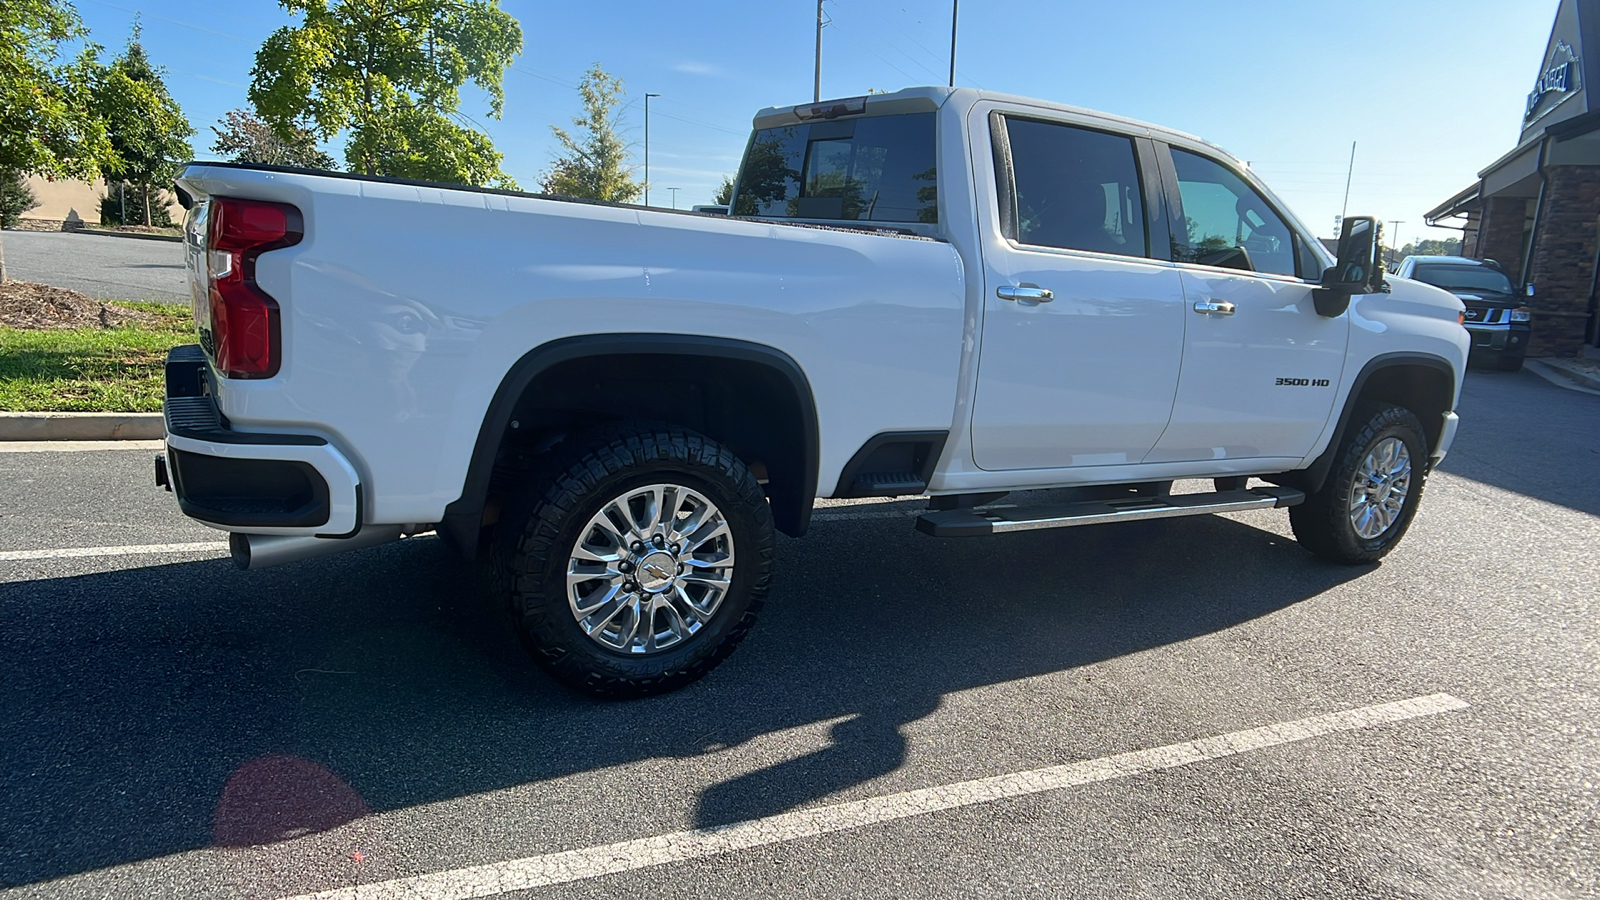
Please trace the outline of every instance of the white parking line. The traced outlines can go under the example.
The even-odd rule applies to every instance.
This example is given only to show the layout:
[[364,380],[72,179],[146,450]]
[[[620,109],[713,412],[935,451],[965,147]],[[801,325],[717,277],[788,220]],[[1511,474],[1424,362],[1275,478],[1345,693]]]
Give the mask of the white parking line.
[[101,547],[89,547],[36,550],[0,551],[0,562],[63,558],[76,558],[224,551],[230,547],[227,542],[201,542]]
[[0,441],[0,453],[51,452],[130,451],[128,450],[151,451],[161,450],[164,446],[164,440],[113,440],[111,441]]
[[670,834],[303,895],[290,900],[366,900],[395,897],[464,900],[566,883],[837,832],[936,812],[1175,768],[1339,732],[1354,731],[1467,708],[1467,703],[1447,694],[1434,694],[1091,760],[815,808],[717,827]]

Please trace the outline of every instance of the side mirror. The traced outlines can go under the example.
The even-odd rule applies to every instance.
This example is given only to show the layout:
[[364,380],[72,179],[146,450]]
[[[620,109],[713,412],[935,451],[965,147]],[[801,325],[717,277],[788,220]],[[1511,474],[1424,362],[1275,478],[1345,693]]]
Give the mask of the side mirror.
[[1324,273],[1322,286],[1313,293],[1318,314],[1330,318],[1344,314],[1353,295],[1383,292],[1386,286],[1385,281],[1386,270],[1381,259],[1381,227],[1373,217],[1349,217],[1344,219],[1336,264]]
[[1525,292],[1527,297],[1531,298],[1535,297],[1535,285],[1531,282],[1526,285]]

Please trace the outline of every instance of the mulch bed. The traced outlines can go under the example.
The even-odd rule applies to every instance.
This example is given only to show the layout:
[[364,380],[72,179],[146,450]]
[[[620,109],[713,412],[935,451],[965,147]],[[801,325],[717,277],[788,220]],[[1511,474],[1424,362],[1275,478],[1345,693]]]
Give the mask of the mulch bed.
[[154,324],[161,321],[160,317],[148,312],[115,306],[71,290],[23,281],[8,281],[0,285],[0,325],[27,330],[44,330],[90,328],[113,328],[131,323]]

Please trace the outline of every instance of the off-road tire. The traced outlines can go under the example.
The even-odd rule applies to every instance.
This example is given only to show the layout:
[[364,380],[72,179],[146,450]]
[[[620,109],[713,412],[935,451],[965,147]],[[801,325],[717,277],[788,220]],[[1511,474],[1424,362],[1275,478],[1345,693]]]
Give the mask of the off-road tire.
[[[1321,490],[1309,495],[1304,503],[1290,508],[1290,524],[1299,543],[1310,552],[1336,563],[1354,565],[1375,562],[1391,551],[1405,535],[1421,501],[1428,463],[1428,446],[1421,423],[1411,411],[1391,404],[1367,403],[1355,410],[1333,466]],[[1412,464],[1410,483],[1400,513],[1384,531],[1369,539],[1361,537],[1351,520],[1351,496],[1359,468],[1377,445],[1393,436],[1404,443]]]
[[[744,463],[725,447],[702,435],[676,426],[639,422],[610,424],[564,441],[526,481],[522,494],[511,502],[499,549],[513,617],[534,659],[559,682],[584,693],[604,699],[627,699],[669,692],[700,679],[727,658],[752,627],[768,592],[775,545],[771,511],[760,484]],[[646,655],[632,655],[601,646],[582,631],[567,600],[566,565],[588,522],[606,503],[632,488],[663,483],[681,485],[708,497],[727,520],[735,549],[731,585],[714,614],[698,631],[673,647]]]

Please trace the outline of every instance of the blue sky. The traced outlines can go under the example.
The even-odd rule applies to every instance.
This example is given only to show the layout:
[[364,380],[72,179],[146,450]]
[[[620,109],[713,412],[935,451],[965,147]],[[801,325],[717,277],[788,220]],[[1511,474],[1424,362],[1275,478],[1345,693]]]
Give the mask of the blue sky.
[[[1203,4],[1187,0],[962,0],[956,84],[1059,101],[1140,118],[1203,136],[1246,160],[1320,234],[1329,234],[1341,206],[1351,143],[1359,142],[1349,212],[1400,221],[1403,241],[1452,234],[1422,229],[1422,213],[1475,180],[1476,173],[1515,145],[1525,98],[1539,70],[1558,0],[1344,0],[1338,3],[1266,0]],[[563,3],[501,0],[525,30],[525,51],[507,74],[504,118],[487,119],[485,98],[469,90],[462,110],[482,123],[506,157],[504,168],[530,190],[557,150],[549,129],[578,113],[575,84],[595,61],[626,81],[628,134],[642,156],[644,91],[661,94],[650,106],[651,203],[680,206],[708,202],[722,175],[734,172],[756,109],[811,100],[815,0]],[[74,0],[96,40],[114,54],[126,40],[135,12],[142,13],[144,44],[197,130],[196,156],[208,158],[212,126],[231,108],[244,106],[255,51],[269,33],[292,19],[270,0]],[[950,0],[826,0],[822,86],[825,98],[944,82],[948,75]]]

